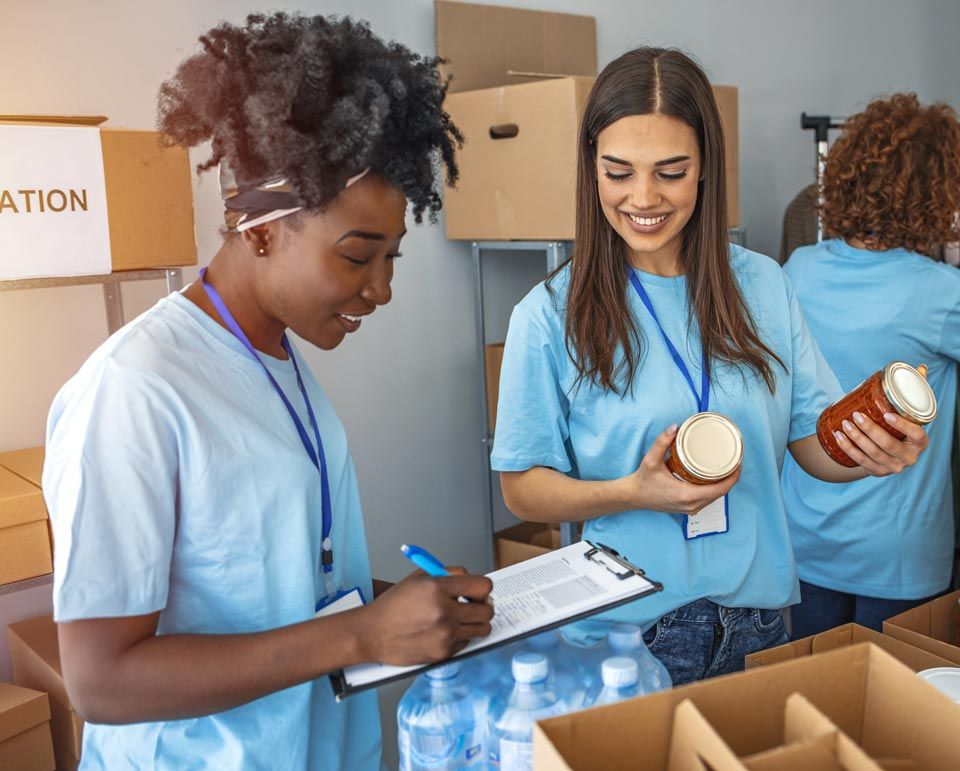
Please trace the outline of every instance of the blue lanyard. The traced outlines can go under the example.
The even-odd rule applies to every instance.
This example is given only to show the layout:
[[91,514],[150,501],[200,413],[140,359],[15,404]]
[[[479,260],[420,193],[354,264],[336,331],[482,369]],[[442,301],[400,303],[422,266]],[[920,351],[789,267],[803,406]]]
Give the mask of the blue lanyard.
[[642,283],[634,270],[630,269],[630,280],[640,299],[656,323],[675,363],[688,384],[697,403],[699,412],[706,412],[709,407],[710,385],[709,372],[706,357],[703,355],[702,366],[701,391],[698,393],[688,368],[676,348],[670,340],[660,322],[649,297]]
[[299,389],[304,399],[317,446],[315,451],[303,424],[286,395],[226,306],[216,289],[205,280],[206,267],[200,271],[202,286],[207,295],[234,336],[240,340],[254,359],[260,364],[272,385],[280,397],[294,423],[302,443],[313,465],[318,469],[321,479],[322,521],[322,534],[321,557],[323,572],[330,573],[333,569],[333,554],[330,536],[332,525],[331,503],[327,467],[323,446],[314,412],[302,379],[298,364],[288,340],[284,332],[281,340],[282,346],[292,361]]

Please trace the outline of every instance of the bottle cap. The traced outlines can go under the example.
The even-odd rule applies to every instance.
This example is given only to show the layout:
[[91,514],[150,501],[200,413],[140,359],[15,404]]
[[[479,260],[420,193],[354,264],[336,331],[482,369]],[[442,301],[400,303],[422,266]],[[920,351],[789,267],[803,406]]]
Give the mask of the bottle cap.
[[681,425],[676,436],[676,449],[679,461],[690,473],[703,480],[715,481],[725,478],[735,471],[742,461],[743,453],[743,442],[741,433],[735,424],[725,416],[712,412],[701,412],[690,417]]
[[631,658],[618,656],[606,659],[602,662],[601,673],[604,686],[615,688],[632,687],[638,683],[639,675],[637,661]]
[[612,626],[608,634],[608,641],[611,648],[618,652],[633,650],[641,647],[642,641],[642,633],[640,627],[634,624],[618,623]]
[[429,670],[425,673],[428,679],[437,681],[454,679],[459,674],[461,667],[460,663],[456,662],[452,662]]
[[513,656],[511,668],[513,677],[518,683],[529,684],[539,682],[547,678],[549,667],[546,657],[542,653],[522,652]]
[[882,383],[884,394],[898,413],[909,420],[921,424],[931,423],[937,414],[936,398],[931,387],[918,370],[902,362],[892,362],[884,368]]

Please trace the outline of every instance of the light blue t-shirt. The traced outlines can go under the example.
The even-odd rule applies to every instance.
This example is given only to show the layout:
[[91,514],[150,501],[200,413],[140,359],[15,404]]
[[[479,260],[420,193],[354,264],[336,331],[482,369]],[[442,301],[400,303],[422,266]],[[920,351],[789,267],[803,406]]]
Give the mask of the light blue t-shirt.
[[[787,371],[774,362],[776,388],[773,394],[754,371],[715,363],[709,408],[733,419],[743,434],[745,450],[741,478],[729,495],[729,533],[685,541],[682,516],[635,509],[585,522],[584,538],[616,548],[664,585],[664,591],[606,614],[603,619],[636,623],[647,628],[665,613],[703,597],[727,607],[780,608],[798,601],[798,584],[780,487],[780,471],[788,442],[812,435],[820,412],[839,394],[838,386],[806,328],[792,290],[778,263],[764,256],[731,245],[731,264],[763,341],[784,361]],[[492,466],[498,471],[521,471],[537,466],[549,467],[583,480],[612,480],[634,472],[656,438],[671,422],[679,423],[697,411],[697,402],[674,362],[654,322],[628,283],[626,296],[642,331],[642,356],[632,391],[624,397],[586,383],[574,388],[577,373],[566,351],[564,329],[569,267],[553,280],[554,297],[541,283],[513,311],[505,347]],[[637,272],[667,333],[683,357],[696,384],[700,384],[701,352],[698,328],[689,326],[685,277],[663,277]]]
[[783,485],[800,578],[809,583],[842,592],[891,599],[920,599],[946,589],[951,576],[954,534],[950,461],[957,387],[957,362],[960,358],[960,270],[902,249],[879,252],[855,249],[839,238],[796,250],[785,265],[813,335],[846,392],[894,359],[928,366],[928,380],[938,400],[939,416],[928,427],[929,447],[916,464],[899,475],[861,480],[845,486],[816,481],[789,459],[784,468]]
[[[290,417],[261,368],[234,337],[182,295],[174,293],[122,329],[96,351],[56,397],[49,416],[43,484],[55,533],[54,613],[56,621],[137,615],[160,611],[158,634],[233,634],[268,630],[309,620],[324,591],[320,571],[321,514],[319,474],[307,456]],[[82,769],[379,769],[380,731],[376,693],[362,694],[336,704],[328,678],[322,677],[231,710],[200,718],[119,726],[86,724],[81,765]],[[371,580],[357,484],[343,426],[302,358],[298,358],[324,443],[331,489],[336,582],[343,587],[360,586],[369,600]],[[261,355],[305,423],[309,424],[291,361]]]

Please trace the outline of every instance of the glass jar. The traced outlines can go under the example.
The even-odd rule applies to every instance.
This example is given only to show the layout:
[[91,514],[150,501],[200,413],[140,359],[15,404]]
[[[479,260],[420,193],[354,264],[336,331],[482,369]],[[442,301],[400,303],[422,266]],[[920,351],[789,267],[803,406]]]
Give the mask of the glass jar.
[[680,426],[669,449],[666,465],[676,478],[694,484],[704,485],[719,482],[734,473],[741,463],[743,454],[743,441],[739,428],[728,418],[716,412],[701,412],[690,417]]
[[884,413],[895,413],[916,424],[923,425],[929,423],[937,416],[937,405],[935,395],[926,380],[926,367],[922,365],[916,369],[902,362],[893,362],[872,375],[859,386],[829,407],[821,415],[817,424],[817,434],[820,444],[831,458],[840,465],[852,468],[858,465],[840,448],[834,432],[843,432],[842,424],[845,419],[854,423],[853,412],[860,412],[897,439],[902,440],[906,437],[883,418]]

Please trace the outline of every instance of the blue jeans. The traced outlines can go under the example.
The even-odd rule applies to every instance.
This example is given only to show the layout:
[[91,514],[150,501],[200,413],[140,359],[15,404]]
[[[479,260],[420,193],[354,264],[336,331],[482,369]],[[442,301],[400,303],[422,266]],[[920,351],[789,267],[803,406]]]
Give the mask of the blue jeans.
[[853,621],[881,633],[883,621],[920,604],[927,602],[930,598],[911,600],[894,600],[870,597],[836,591],[800,581],[801,602],[791,607],[792,636],[795,641]]
[[743,670],[745,655],[770,647],[787,643],[788,637],[781,610],[723,607],[703,598],[666,614],[643,636],[650,650],[667,668],[675,686],[711,677]]

